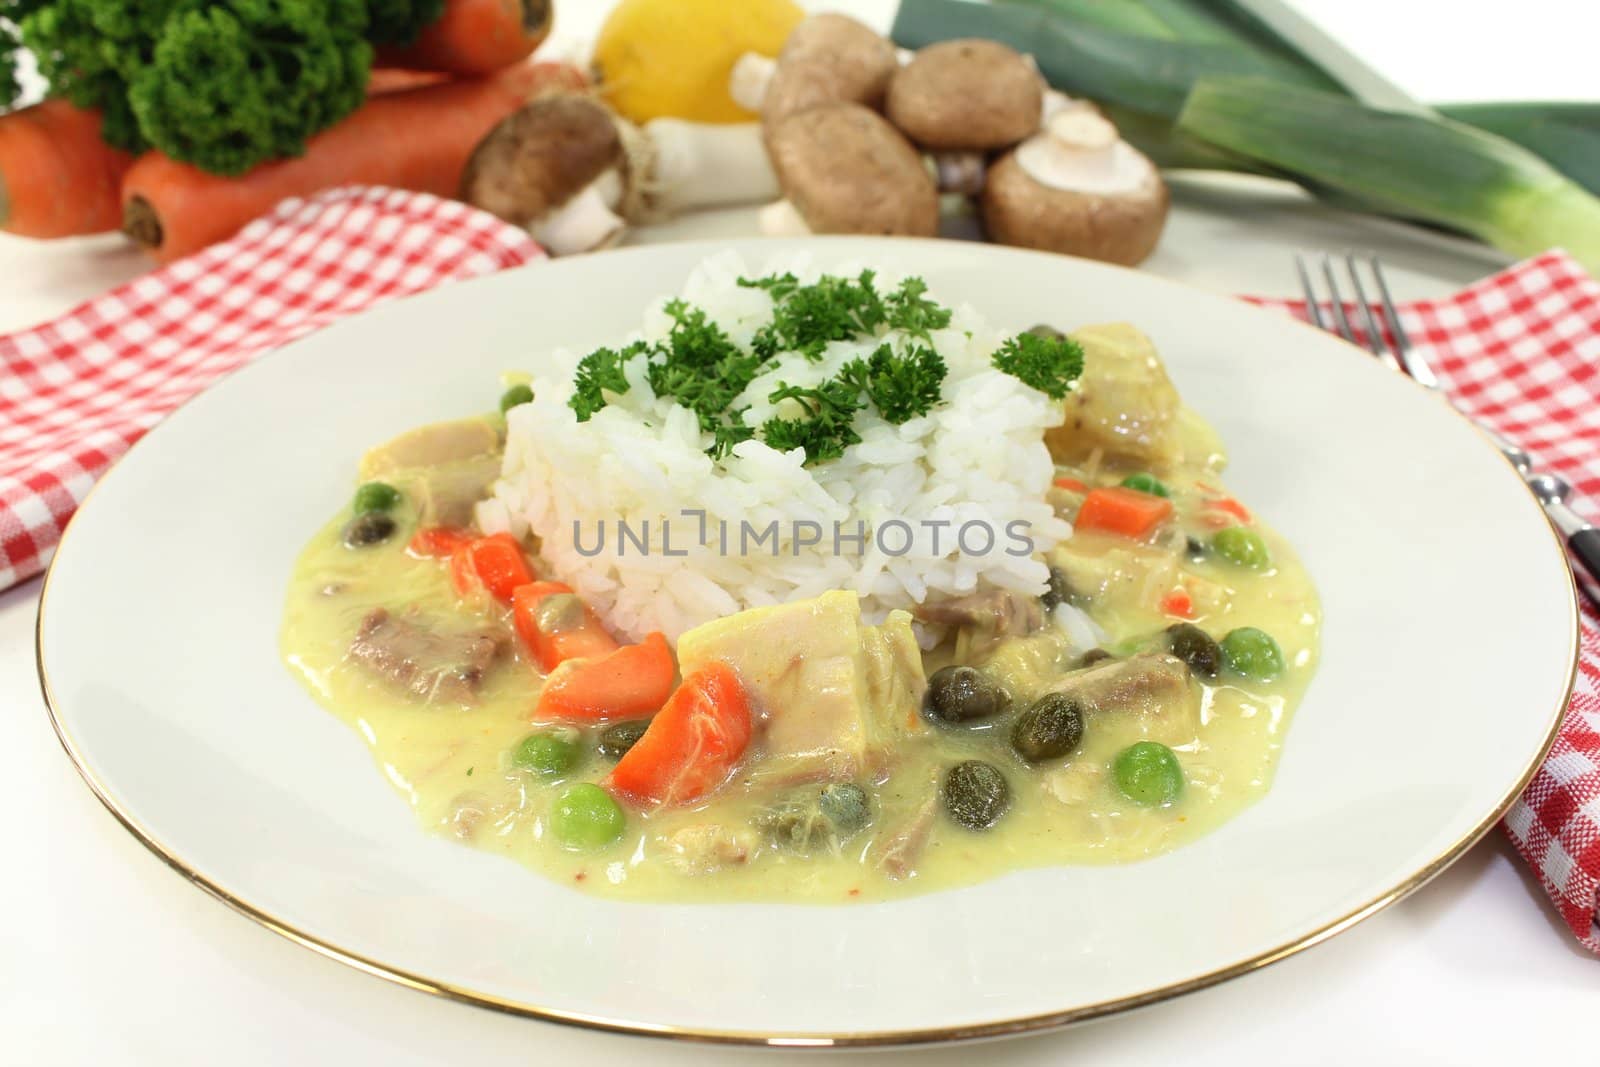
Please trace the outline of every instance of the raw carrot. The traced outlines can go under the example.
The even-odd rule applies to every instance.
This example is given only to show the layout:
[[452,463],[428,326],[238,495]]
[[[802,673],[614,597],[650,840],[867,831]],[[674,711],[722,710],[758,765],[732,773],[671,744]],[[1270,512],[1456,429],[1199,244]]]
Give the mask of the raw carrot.
[[1097,530],[1136,539],[1148,536],[1158,525],[1172,514],[1173,506],[1169,499],[1118,486],[1094,489],[1087,494],[1074,522],[1075,528],[1087,530]]
[[79,108],[64,100],[54,99],[0,116],[0,229],[26,237],[51,238],[114,231],[121,223],[120,184],[133,159],[129,154],[113,148],[102,141],[100,113]]
[[373,96],[398,91],[420,88],[438,84],[449,79],[450,75],[442,72],[411,70],[388,68],[373,68],[369,74],[367,86],[367,96]]
[[490,73],[528,57],[549,34],[552,13],[550,0],[448,0],[438,20],[424,28],[415,43],[407,46],[390,46],[379,49],[379,62],[384,66],[472,75]]
[[640,644],[625,646],[598,658],[570,659],[558,666],[542,687],[533,716],[537,721],[597,721],[646,717],[658,711],[672,693],[675,668],[671,650],[662,632],[651,632]]
[[510,533],[500,533],[475,539],[458,546],[451,554],[451,576],[458,593],[465,596],[482,587],[502,603],[511,604],[515,589],[534,581],[519,543]]
[[753,732],[748,701],[736,673],[723,663],[711,663],[685,679],[634,746],[621,759],[607,780],[614,790],[636,800],[668,804],[688,802],[706,794],[724,782],[742,757]]
[[489,78],[458,81],[375,96],[345,120],[313,137],[304,156],[268,163],[236,179],[212,175],[153,151],[140,158],[125,176],[122,193],[124,231],[163,264],[227,238],[287,197],[308,195],[343,184],[384,185],[450,197],[457,195],[466,161],[479,142],[502,119],[542,91],[582,88],[585,78],[575,67],[559,63],[519,64]]
[[[519,636],[542,670],[550,673],[565,660],[605,656],[619,648],[590,607],[577,598],[570,587],[560,582],[537,581],[519,587],[512,593],[513,621]],[[567,598],[553,608],[547,608],[546,600],[558,596]]]
[[449,527],[425,527],[418,530],[406,547],[410,555],[426,558],[449,558],[456,550],[473,540],[469,532]]

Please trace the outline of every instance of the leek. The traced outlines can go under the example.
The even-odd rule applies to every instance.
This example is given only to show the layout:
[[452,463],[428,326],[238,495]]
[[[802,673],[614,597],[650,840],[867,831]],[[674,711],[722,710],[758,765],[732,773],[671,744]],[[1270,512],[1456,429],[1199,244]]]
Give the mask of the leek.
[[1591,192],[1600,195],[1600,104],[1566,103],[1490,103],[1442,105],[1437,109],[1442,115],[1501,136],[1518,144],[1540,156]]
[[1600,272],[1600,201],[1531,152],[1506,139],[1465,124],[1444,118],[1377,110],[1342,95],[1250,78],[1202,78],[1195,84],[1177,121],[1177,131],[1291,174],[1304,183],[1375,203],[1385,211],[1462,230],[1519,257],[1562,246],[1593,272]]
[[1319,88],[1337,88],[1320,72],[1262,51],[1217,41],[1192,41],[1136,34],[1110,28],[1110,13],[1068,21],[1051,5],[1018,4],[990,5],[963,0],[902,0],[891,34],[896,43],[909,49],[956,37],[988,37],[1033,55],[1048,82],[1065,93],[1171,120],[1180,112],[1189,89],[1197,78],[1209,75],[1251,76]]

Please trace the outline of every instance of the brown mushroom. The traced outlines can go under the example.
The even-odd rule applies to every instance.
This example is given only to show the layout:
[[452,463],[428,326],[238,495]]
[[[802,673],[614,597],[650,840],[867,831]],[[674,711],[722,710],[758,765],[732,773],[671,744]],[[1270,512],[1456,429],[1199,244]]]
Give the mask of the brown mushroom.
[[1000,158],[988,170],[979,206],[989,239],[1005,244],[1064,253],[1131,266],[1143,261],[1153,250],[1165,225],[1169,193],[1153,163],[1119,137],[1115,128],[1088,104],[1074,103],[1058,111],[1047,121],[1045,130]]
[[898,66],[895,48],[889,41],[858,20],[842,14],[826,13],[805,18],[791,33],[776,61],[750,52],[736,63],[729,88],[735,99],[749,110],[760,112],[767,127],[799,111],[835,103],[857,103],[876,109],[882,105],[888,86]]
[[891,79],[886,100],[887,117],[918,145],[931,150],[988,151],[1009,147],[1034,133],[1039,127],[1044,85],[1031,59],[998,42],[980,39],[959,39],[936,43],[922,49]]
[[[938,193],[914,146],[877,113],[858,104],[837,104],[793,114],[774,125],[768,136],[769,153],[785,198],[763,217],[764,228],[810,232],[931,236],[937,231],[939,214]],[[781,219],[790,225],[774,226]]]
[[548,250],[557,255],[600,247],[619,233],[624,222],[613,210],[621,200],[625,175],[625,153],[617,124],[606,107],[586,96],[559,93],[534,100],[498,124],[473,151],[462,178],[461,199],[529,230]]

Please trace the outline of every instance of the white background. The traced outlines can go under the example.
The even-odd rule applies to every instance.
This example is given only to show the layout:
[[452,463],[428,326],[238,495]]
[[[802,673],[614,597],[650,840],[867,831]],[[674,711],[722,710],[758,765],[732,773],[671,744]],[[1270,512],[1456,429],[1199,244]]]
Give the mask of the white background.
[[[0,802],[7,826],[0,871],[0,1062],[36,1065],[335,1062],[405,1065],[447,1062],[724,1064],[792,1056],[610,1037],[495,1014],[423,996],[329,962],[250,923],[184,883],[123,831],[85,789],[54,741],[38,695],[31,649],[38,581],[0,594]],[[972,1048],[833,1056],[830,1063],[864,1062],[868,1055],[914,1056],[919,1063],[958,1064],[978,1054],[994,1064],[1485,1063],[1597,1060],[1600,962],[1579,950],[1497,832],[1423,891],[1321,947],[1219,988],[1076,1030]],[[1403,0],[1299,0],[1299,6],[1409,91],[1428,100],[1600,96],[1594,57],[1600,22],[1588,0],[1522,0],[1514,5]],[[1437,294],[1492,269],[1495,259],[1456,243],[1330,212],[1276,189],[1184,182],[1165,242],[1149,269],[1224,292],[1290,292],[1286,254],[1295,247],[1372,247],[1392,262],[1403,295]],[[0,237],[0,331],[35,323],[140,270],[137,258],[108,239],[42,246]],[[558,0],[561,39],[584,40],[609,5],[590,0]],[[733,232],[750,226],[747,214],[676,223],[644,239]],[[827,5],[885,24],[893,2]]]

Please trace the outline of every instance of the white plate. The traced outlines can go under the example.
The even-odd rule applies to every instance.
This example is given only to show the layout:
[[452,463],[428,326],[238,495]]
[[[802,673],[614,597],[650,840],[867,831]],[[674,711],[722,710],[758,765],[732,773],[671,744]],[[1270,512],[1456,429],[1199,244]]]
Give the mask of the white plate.
[[1186,399],[1215,422],[1234,458],[1229,484],[1295,543],[1322,591],[1326,620],[1322,667],[1290,731],[1275,786],[1264,801],[1201,842],[1139,865],[1031,870],[911,900],[855,907],[618,904],[579,894],[504,860],[426,835],[374,769],[362,742],[311,701],[277,659],[276,632],[291,563],[308,536],[347,499],[358,454],[371,443],[417,423],[481,411],[503,369],[528,365],[543,348],[610,342],[717,245],[667,245],[542,264],[407,299],[312,336],[227,379],[165,421],[108,474],[72,523],[48,577],[39,624],[40,672],[60,739],[92,788],[132,832],[189,879],[279,933],[360,968],[430,992],[550,1019],[671,1036],[800,1045],[929,1041],[1039,1029],[1140,1005],[1242,973],[1320,941],[1424,883],[1492,825],[1546,750],[1573,679],[1577,626],[1571,578],[1541,511],[1490,445],[1439,401],[1342,343],[1278,315],[1121,269],[998,247],[905,240],[817,239],[806,242],[735,242],[752,265],[804,246],[825,263],[853,260],[922,273],[941,294],[970,301],[1003,326],[1130,319],[1153,335]]

